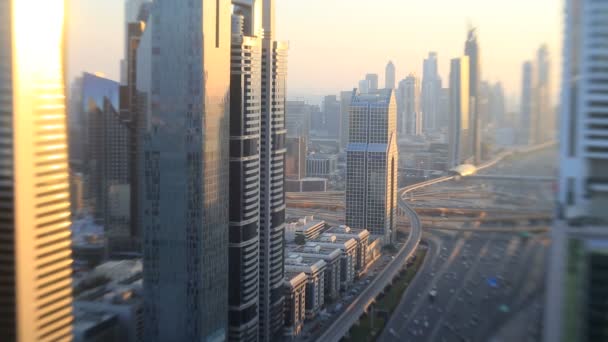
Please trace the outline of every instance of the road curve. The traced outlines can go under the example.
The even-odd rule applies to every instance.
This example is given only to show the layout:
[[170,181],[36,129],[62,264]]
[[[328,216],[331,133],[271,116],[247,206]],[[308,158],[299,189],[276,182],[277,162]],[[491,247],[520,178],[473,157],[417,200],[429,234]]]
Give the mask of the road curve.
[[376,278],[361,293],[317,340],[325,342],[338,342],[350,329],[358,320],[368,307],[383,290],[386,286],[390,284],[395,277],[406,263],[409,257],[414,254],[421,240],[422,234],[422,228],[420,220],[417,214],[406,202],[406,194],[417,189],[453,179],[453,177],[443,177],[431,180],[406,187],[399,190],[398,202],[399,208],[409,219],[411,228],[410,233],[406,241],[394,258]]

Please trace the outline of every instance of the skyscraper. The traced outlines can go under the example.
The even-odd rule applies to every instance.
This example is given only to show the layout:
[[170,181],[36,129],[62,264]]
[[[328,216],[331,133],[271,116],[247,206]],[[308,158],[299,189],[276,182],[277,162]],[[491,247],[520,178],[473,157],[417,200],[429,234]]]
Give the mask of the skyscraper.
[[454,167],[464,163],[472,156],[472,142],[469,111],[469,69],[469,62],[467,56],[451,59],[449,97],[449,137],[448,141],[449,147],[449,167]]
[[340,138],[341,125],[342,123],[341,116],[340,103],[335,95],[324,96],[323,105],[324,129],[326,132],[326,136],[333,138]]
[[551,98],[550,79],[550,58],[547,46],[543,45],[537,50],[536,62],[535,93],[536,101],[535,99],[539,124],[537,125],[535,134],[535,140],[540,143],[553,139],[555,135],[556,118]]
[[348,144],[349,134],[349,124],[350,118],[349,111],[352,98],[352,91],[342,91],[340,94],[340,106],[341,118],[342,122],[341,123],[340,142],[341,150],[345,150]]
[[418,136],[422,134],[423,117],[420,108],[420,81],[415,75],[411,74],[400,83],[399,91],[403,97],[403,112],[399,114],[403,119],[401,121],[401,126],[399,130],[399,134],[406,134],[412,136]]
[[37,1],[31,0],[0,0],[0,303],[0,330],[3,341],[70,341],[72,337],[72,268],[70,222],[70,200],[66,114],[64,91],[64,0]]
[[142,171],[143,219],[144,340],[149,341],[219,341],[227,339],[228,323],[228,256],[229,215],[228,211],[229,135],[229,110],[231,5],[224,1],[192,1],[156,0],[152,9],[151,19],[142,39],[138,59],[138,69],[149,71],[138,73],[138,87],[148,90],[149,105],[145,114]]
[[282,289],[284,278],[284,237],[285,215],[284,173],[286,149],[285,142],[287,133],[285,123],[285,108],[288,44],[274,40],[275,29],[274,14],[274,8],[275,4],[273,0],[264,0],[261,17],[263,30],[262,47],[261,147],[260,228],[260,253],[259,260],[260,264],[259,327],[260,341],[271,341],[281,334],[283,322],[283,304],[284,299]]
[[232,24],[230,116],[230,161],[229,230],[229,339],[233,341],[256,341],[258,337],[259,263],[260,175],[261,95],[261,47],[260,30],[256,28],[254,12],[259,9],[237,5],[233,6]]
[[535,101],[536,100],[535,93],[535,75],[533,63],[529,61],[523,63],[522,74],[522,89],[520,113],[520,132],[519,139],[521,144],[528,145],[537,144],[536,137],[537,128],[539,124],[537,108]]
[[440,117],[440,100],[442,85],[442,81],[438,73],[437,58],[437,54],[434,52],[430,52],[427,59],[424,60],[423,65],[423,73],[421,95],[421,109],[424,114],[424,122],[423,122],[425,131],[434,131],[447,126],[447,122],[442,124],[444,120]]
[[[87,199],[96,221],[103,225],[107,234],[111,241],[128,239],[130,235],[131,220],[130,215],[130,185],[129,162],[130,158],[129,147],[130,133],[129,124],[125,117],[121,116],[119,108],[119,83],[93,74],[84,73],[81,79],[81,108],[83,115],[86,119],[86,133],[84,165]],[[110,250],[114,247],[110,242]]]
[[501,82],[497,82],[492,86],[490,102],[490,111],[494,122],[496,126],[501,128],[511,124],[508,119],[506,115],[506,103],[505,98],[504,89]]
[[563,76],[561,94],[560,172],[559,179],[558,214],[552,229],[552,246],[547,281],[546,301],[543,340],[549,342],[582,341],[606,341],[608,337],[606,329],[608,325],[608,304],[606,300],[608,253],[608,171],[608,131],[605,124],[608,111],[608,55],[602,45],[587,43],[601,40],[607,23],[604,16],[608,3],[594,0],[567,0],[565,15],[565,37],[563,47]]
[[481,121],[479,107],[480,100],[479,95],[479,89],[481,77],[480,64],[480,53],[477,38],[477,32],[476,28],[471,28],[468,33],[467,40],[465,44],[465,56],[468,56],[469,64],[469,82],[470,112],[470,133],[472,140],[472,147],[473,163],[476,165],[480,163],[481,159]]
[[349,144],[347,148],[346,215],[346,222],[349,227],[367,229],[373,234],[384,238],[385,243],[391,243],[396,232],[398,157],[396,117],[396,105],[392,90],[384,89],[368,94],[353,93],[350,112],[350,127]]
[[366,74],[365,80],[368,82],[368,90],[369,92],[373,92],[379,89],[378,87],[379,85],[379,81],[378,74]]
[[388,89],[395,89],[396,75],[396,71],[395,66],[392,61],[389,61],[385,69],[385,88]]

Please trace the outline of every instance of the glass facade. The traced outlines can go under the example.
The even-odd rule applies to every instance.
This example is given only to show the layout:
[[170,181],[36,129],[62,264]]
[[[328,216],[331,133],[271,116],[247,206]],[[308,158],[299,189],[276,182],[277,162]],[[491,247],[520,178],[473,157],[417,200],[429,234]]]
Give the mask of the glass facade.
[[[138,54],[150,54],[149,106],[146,119],[146,131],[143,142],[142,171],[143,186],[144,286],[144,340],[149,341],[221,341],[227,338],[227,316],[228,308],[228,225],[229,125],[230,35],[231,5],[226,1],[189,1],[159,0],[154,2],[149,23],[151,45],[142,37],[142,46],[151,48]],[[138,84],[148,78],[138,72]],[[140,67],[145,70],[145,63]]]
[[388,89],[368,94],[354,94],[350,109],[350,138],[347,150],[346,219],[347,225],[355,228],[369,230],[372,234],[383,237],[388,244],[393,239],[396,227],[397,181],[398,153],[397,148],[396,105],[392,90]]

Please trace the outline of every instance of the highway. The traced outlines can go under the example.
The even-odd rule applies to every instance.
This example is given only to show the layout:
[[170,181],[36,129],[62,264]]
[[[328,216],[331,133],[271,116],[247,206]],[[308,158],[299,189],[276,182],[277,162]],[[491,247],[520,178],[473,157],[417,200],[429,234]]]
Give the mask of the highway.
[[[416,250],[422,238],[422,227],[420,218],[407,202],[409,193],[437,184],[459,179],[459,176],[446,176],[411,185],[399,190],[398,203],[399,217],[408,217],[410,224],[410,233],[406,241],[394,258],[371,282],[335,320],[316,341],[339,342],[365,312],[375,299],[392,281]],[[292,210],[302,209],[311,207],[321,209],[335,209],[343,207],[336,201],[342,194],[335,192],[330,194],[315,193],[312,199],[309,194],[295,195],[288,194],[288,201],[293,204]],[[481,258],[488,250],[495,247],[485,240],[488,234],[483,234],[483,238],[477,239],[478,232],[464,231],[454,233],[466,237],[474,237],[474,248],[476,252],[470,253],[468,243],[463,240],[457,243],[460,249],[466,246],[466,259],[472,255],[478,255],[475,265],[484,264]],[[484,164],[476,169],[484,170],[494,166],[506,157],[511,156],[514,152],[504,152],[491,161]],[[389,328],[407,326],[401,322],[396,322],[393,315],[380,339],[388,338]],[[399,337],[393,340],[401,341],[407,331],[399,330],[394,337]],[[445,275],[451,263],[446,263],[442,268]],[[462,266],[466,269],[471,267],[470,262],[466,260]],[[510,233],[508,242],[518,238]],[[418,297],[424,297],[424,291],[416,293]],[[457,257],[458,252],[450,258],[452,263]],[[492,237],[506,234],[490,233]],[[411,291],[409,290],[404,298],[409,298]],[[488,275],[492,272],[490,268],[485,270]],[[470,274],[463,269],[462,274]],[[469,280],[473,276],[468,276],[465,281]],[[420,320],[415,320],[416,324],[420,324]],[[434,271],[430,276],[435,278]],[[438,334],[435,329],[432,334]],[[505,254],[504,261],[508,260]],[[481,245],[478,241],[484,241]],[[453,301],[449,305],[454,306]],[[464,289],[463,285],[459,291]],[[404,333],[401,337],[399,333]],[[421,277],[417,276],[415,280]]]
[[[487,222],[458,222],[451,217],[443,221],[452,225],[454,230],[433,226],[427,226],[432,251],[441,251],[427,254],[430,259],[420,269],[377,341],[433,341],[448,342],[487,341],[492,339],[498,330],[517,313],[525,310],[543,294],[544,278],[549,241],[545,226],[532,227],[515,223],[509,227],[503,225],[499,229]],[[534,210],[551,206],[542,202],[552,200],[543,187],[514,187],[515,180],[505,184],[503,180],[495,180],[486,186],[488,192],[502,191],[529,198],[536,198]],[[540,176],[549,176],[550,168],[538,166],[552,159],[551,154],[541,152],[541,160],[536,156],[529,156],[517,162],[491,164],[498,169],[513,168],[515,173],[530,174],[530,162]],[[524,331],[527,340],[538,340],[540,321],[523,321],[520,326],[511,329]],[[463,206],[477,205],[482,202],[493,202],[497,200],[479,192],[478,200],[465,195],[461,201]],[[524,237],[512,232],[536,232],[534,236]],[[450,183],[449,188],[464,186],[462,182]],[[437,292],[435,299],[431,301],[429,294],[432,290]],[[500,202],[482,204],[496,207]],[[528,203],[521,203],[520,207],[525,210]],[[426,225],[425,217],[419,217]],[[424,190],[430,192],[436,187]]]
[[[414,254],[420,242],[422,234],[422,228],[419,220],[415,212],[405,203],[404,196],[399,196],[399,206],[410,220],[411,230],[406,242],[392,261],[387,266],[370,284],[346,309],[334,322],[318,340],[325,342],[338,342],[341,338],[347,334],[351,327],[358,321],[360,316],[366,311],[368,307],[383,290],[387,286],[388,286],[406,263],[408,258]],[[400,195],[404,194],[408,188],[400,190]]]

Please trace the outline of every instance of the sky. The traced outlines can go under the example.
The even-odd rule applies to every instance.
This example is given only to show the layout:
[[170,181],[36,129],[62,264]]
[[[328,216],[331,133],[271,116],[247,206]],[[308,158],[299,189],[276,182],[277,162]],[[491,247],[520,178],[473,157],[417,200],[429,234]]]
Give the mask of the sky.
[[[449,59],[463,55],[467,28],[470,22],[477,27],[481,52],[482,79],[492,82],[502,81],[512,106],[519,100],[522,62],[533,58],[540,44],[547,43],[552,59],[552,73],[553,93],[557,94],[561,64],[562,0],[305,0],[276,0],[277,39],[288,41],[290,45],[288,64],[288,98],[304,98],[314,102],[323,95],[336,94],[340,91],[353,89],[366,73],[379,73],[380,84],[384,84],[384,68],[390,59],[396,64],[398,81],[413,73],[421,77],[423,60],[431,50],[438,53],[440,73],[446,86],[449,73]],[[100,72],[113,79],[119,80],[119,61],[123,54],[123,16],[124,0],[69,0],[71,7],[69,18],[69,55],[68,64],[70,81],[83,71]]]

